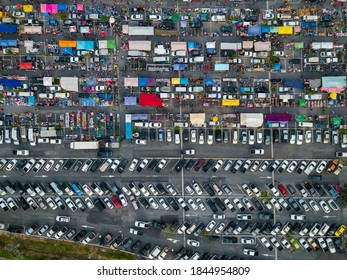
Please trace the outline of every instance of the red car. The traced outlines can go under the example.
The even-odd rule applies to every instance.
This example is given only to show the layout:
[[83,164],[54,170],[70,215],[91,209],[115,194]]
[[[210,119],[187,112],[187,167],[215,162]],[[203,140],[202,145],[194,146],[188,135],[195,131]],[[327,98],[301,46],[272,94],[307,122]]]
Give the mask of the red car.
[[122,208],[123,207],[120,201],[116,196],[112,196],[112,198],[111,199],[114,204],[117,208]]
[[288,194],[288,192],[285,187],[281,184],[277,186],[280,192],[281,192],[284,197],[286,197]]

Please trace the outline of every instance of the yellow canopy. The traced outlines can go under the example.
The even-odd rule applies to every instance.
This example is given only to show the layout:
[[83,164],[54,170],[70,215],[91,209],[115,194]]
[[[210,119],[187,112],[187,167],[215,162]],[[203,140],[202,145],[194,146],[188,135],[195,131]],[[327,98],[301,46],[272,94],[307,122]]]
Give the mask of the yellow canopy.
[[213,116],[212,119],[213,122],[217,122],[218,120],[218,116]]
[[334,99],[338,98],[337,97],[337,93],[336,92],[332,92],[329,94],[329,98]]
[[64,40],[60,40],[59,43],[59,47],[71,47],[75,48],[77,44],[76,41]]
[[180,78],[172,78],[171,82],[173,85],[177,85],[180,84]]
[[237,99],[233,100],[235,99],[231,100],[222,100],[222,106],[239,106],[240,102],[241,101]]
[[31,5],[23,5],[23,11],[26,12],[32,12],[33,10],[33,6]]
[[279,26],[278,29],[278,34],[281,35],[289,35],[293,34],[293,27],[291,26]]

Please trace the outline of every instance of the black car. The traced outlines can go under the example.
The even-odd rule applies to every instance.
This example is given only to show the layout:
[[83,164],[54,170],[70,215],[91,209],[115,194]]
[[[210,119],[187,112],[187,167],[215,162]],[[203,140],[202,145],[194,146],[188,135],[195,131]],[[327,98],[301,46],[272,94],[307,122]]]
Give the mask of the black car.
[[174,198],[170,197],[168,197],[167,200],[172,208],[176,211],[178,211],[180,208],[178,204],[177,203]]
[[155,129],[151,128],[153,129],[150,129],[150,134],[149,132],[150,136],[150,141],[154,141],[156,138],[156,133]]
[[112,190],[108,184],[104,182],[101,182],[99,185],[101,189],[104,193],[104,195],[107,195],[111,193],[112,191]]
[[30,208],[30,206],[25,199],[21,196],[22,197],[20,197],[16,199],[17,201],[17,203],[24,211]]
[[288,202],[292,207],[295,211],[300,211],[300,208],[298,204],[295,199],[290,197],[289,199],[288,197]]
[[80,169],[83,164],[84,163],[80,160],[78,160],[74,166],[73,169],[74,172],[76,172]]
[[274,218],[274,215],[271,213],[260,212],[258,215],[258,218],[264,220],[270,220]]
[[206,161],[205,159],[199,159],[199,160],[194,167],[194,169],[197,173],[199,171]]
[[12,187],[15,191],[21,195],[24,195],[26,191],[22,183],[18,182],[15,182]]
[[122,190],[121,189],[115,182],[111,182],[110,185],[110,187],[112,191],[114,194],[118,195],[122,194]]
[[98,157],[104,157],[104,158],[108,157],[112,157],[113,153],[112,151],[104,149],[105,148],[100,148],[100,150],[98,152]]
[[253,198],[252,202],[253,202],[256,208],[260,211],[262,211],[264,209],[260,202],[259,202],[257,198]]
[[313,186],[308,182],[304,182],[304,185],[305,187],[312,196],[314,196],[316,192]]
[[196,160],[192,159],[190,159],[185,166],[185,168],[187,171],[191,170],[194,165],[196,162]]
[[214,213],[218,212],[218,210],[216,206],[215,205],[215,204],[211,199],[207,198],[206,201],[207,204]]
[[189,130],[187,129],[183,129],[182,135],[183,137],[183,142],[189,142]]
[[192,50],[191,52],[190,50],[190,55],[194,57],[195,56],[200,56],[201,55],[201,51],[199,50]]
[[96,197],[93,202],[95,203],[93,204],[97,207],[99,211],[102,211],[106,209],[106,207],[103,201],[98,197]]
[[128,163],[128,160],[126,159],[122,159],[122,160],[119,165],[118,168],[118,173],[123,173],[123,172],[125,168]]
[[211,185],[207,182],[206,182],[202,184],[203,187],[206,192],[212,197],[215,195],[215,191],[212,189]]
[[198,237],[202,231],[206,226],[205,224],[201,223],[200,223],[195,230],[193,234],[194,234],[194,236]]
[[293,186],[289,184],[289,185],[286,186],[291,195],[294,195],[296,193],[296,189],[293,187],[295,186]]
[[98,160],[95,160],[90,169],[91,172],[95,172],[101,165],[103,161],[100,159],[96,159]]
[[220,31],[223,33],[232,33],[232,26],[221,25],[223,26],[220,27]]
[[131,250],[131,251],[135,252],[139,251],[140,247],[142,246],[142,242],[139,240],[138,240],[132,245]]
[[160,195],[166,195],[167,193],[167,192],[164,187],[161,183],[158,183],[156,186],[157,189]]
[[27,161],[26,159],[21,159],[23,160],[20,160],[17,164],[15,168],[18,172],[19,171],[26,165]]
[[214,199],[214,203],[223,211],[227,210],[226,209],[226,207],[220,198],[218,198],[218,197]]
[[156,167],[158,164],[158,160],[154,159],[153,159],[148,166],[148,168],[146,169],[153,171]]
[[146,209],[150,208],[150,205],[148,201],[145,197],[139,197],[138,199],[142,206]]
[[65,163],[63,167],[64,170],[69,170],[73,165],[75,161],[75,159],[68,159]]
[[323,177],[322,175],[314,174],[310,174],[309,176],[308,174],[308,179],[312,181],[320,181],[324,178]]
[[203,171],[206,172],[212,167],[215,162],[214,160],[210,159],[209,159],[205,165],[203,167]]
[[23,59],[23,61],[28,62],[32,62],[36,61],[36,57],[32,56],[24,56]]
[[215,132],[215,142],[220,143],[222,142],[222,133],[220,129],[216,129]]
[[327,195],[323,188],[318,184],[314,184],[314,187],[316,191],[317,191],[319,195],[323,197],[327,196]]
[[223,237],[222,239],[222,243],[225,244],[237,243],[238,241],[236,237]]
[[148,256],[150,248],[151,248],[151,244],[150,243],[146,243],[143,248],[142,247],[139,253],[144,256]]
[[279,141],[279,130],[277,129],[273,129],[273,141],[274,143],[278,143]]
[[183,159],[179,160],[175,167],[176,172],[180,172],[185,165],[187,161],[186,159]]
[[78,242],[79,242],[87,235],[87,231],[85,230],[81,230],[73,239],[73,241]]

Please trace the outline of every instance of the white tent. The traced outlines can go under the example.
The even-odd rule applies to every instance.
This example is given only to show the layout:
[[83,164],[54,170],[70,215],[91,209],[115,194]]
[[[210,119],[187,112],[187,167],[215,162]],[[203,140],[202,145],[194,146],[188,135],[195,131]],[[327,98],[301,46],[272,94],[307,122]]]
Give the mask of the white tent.
[[107,40],[99,40],[99,49],[107,49]]
[[254,50],[257,51],[271,51],[271,42],[264,42],[258,41],[260,42],[255,42],[254,45]]
[[51,77],[44,77],[43,80],[43,85],[46,86],[52,86],[52,84],[53,78]]
[[262,126],[264,118],[263,114],[261,113],[241,113],[240,116],[240,122],[241,126],[251,127],[254,128]]
[[134,50],[147,51],[151,51],[151,41],[138,41],[130,40],[129,43],[129,50]]
[[138,35],[141,36],[145,36],[154,35],[154,27],[152,26],[129,26],[128,28],[128,32],[130,36]]
[[64,90],[69,91],[78,92],[78,78],[76,77],[61,77],[60,82],[61,86]]
[[187,43],[185,42],[171,42],[171,51],[177,51],[182,50],[186,51],[187,49]]
[[190,122],[192,126],[203,126],[205,123],[205,113],[190,113]]

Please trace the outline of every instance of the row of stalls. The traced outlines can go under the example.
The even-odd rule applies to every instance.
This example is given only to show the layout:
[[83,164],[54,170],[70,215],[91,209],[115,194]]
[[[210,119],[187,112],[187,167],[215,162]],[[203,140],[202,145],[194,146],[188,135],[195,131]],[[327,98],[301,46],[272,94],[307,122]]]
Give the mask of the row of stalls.
[[289,35],[298,34],[302,31],[300,26],[272,26],[252,25],[248,25],[248,23],[242,22],[237,22],[233,24],[238,28],[236,31],[237,35],[244,36],[260,36],[264,34],[268,34]]

